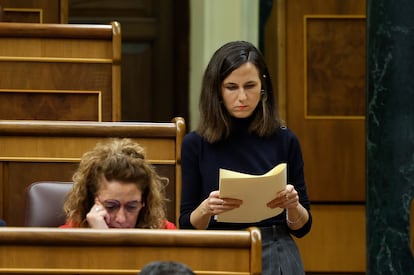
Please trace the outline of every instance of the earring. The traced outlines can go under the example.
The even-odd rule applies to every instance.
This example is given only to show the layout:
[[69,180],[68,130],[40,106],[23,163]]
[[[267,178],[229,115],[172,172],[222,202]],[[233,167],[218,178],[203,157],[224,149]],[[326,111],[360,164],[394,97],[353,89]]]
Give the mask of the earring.
[[261,95],[264,96],[265,94],[265,90],[263,88],[261,91]]

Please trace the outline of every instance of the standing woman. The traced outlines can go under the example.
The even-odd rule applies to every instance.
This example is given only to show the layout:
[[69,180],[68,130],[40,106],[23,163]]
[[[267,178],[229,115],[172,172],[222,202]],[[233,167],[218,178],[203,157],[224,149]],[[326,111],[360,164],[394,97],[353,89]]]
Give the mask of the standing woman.
[[[304,177],[304,166],[300,144],[295,134],[284,125],[278,117],[273,96],[272,82],[262,54],[251,43],[243,41],[234,41],[224,45],[215,52],[205,70],[199,104],[200,112],[200,121],[196,130],[186,135],[182,145],[182,197],[179,224],[181,228],[210,229],[224,229],[235,230],[255,226],[260,228],[262,235],[262,271],[264,275],[287,274],[305,274],[299,251],[291,235],[302,237],[310,231],[312,222],[308,197]],[[285,189],[276,194],[273,200],[260,202],[271,208],[281,207],[285,209],[280,215],[255,223],[228,223],[218,222],[212,217],[239,207],[243,202],[235,198],[221,198],[218,189],[219,168],[223,168],[244,173],[262,175],[282,162],[287,163],[288,175],[288,183]]]

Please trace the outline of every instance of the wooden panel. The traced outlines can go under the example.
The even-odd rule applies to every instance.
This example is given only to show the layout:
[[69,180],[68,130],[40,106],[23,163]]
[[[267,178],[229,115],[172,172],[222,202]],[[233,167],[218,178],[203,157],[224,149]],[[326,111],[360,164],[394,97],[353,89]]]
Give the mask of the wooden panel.
[[[288,34],[287,39],[288,58],[287,63],[288,72],[287,77],[288,89],[287,116],[288,124],[297,134],[302,143],[310,198],[314,201],[365,201],[365,121],[360,109],[356,117],[355,112],[345,111],[346,106],[351,106],[355,105],[354,99],[365,100],[364,69],[365,59],[364,40],[360,37],[365,35],[365,25],[361,21],[365,13],[365,2],[357,0],[344,1],[332,1],[330,5],[323,5],[324,1],[298,1],[304,5],[296,5],[288,0],[287,17]],[[308,34],[308,19],[314,23],[316,17],[318,24],[332,28],[341,27],[344,20],[359,30],[355,35],[350,27],[342,27],[333,37],[332,32],[320,32]],[[353,48],[349,46],[345,47],[347,37],[356,36],[356,44]],[[324,44],[322,57],[319,51],[313,50],[321,40],[330,42]],[[314,107],[312,111],[317,112],[315,106],[318,105],[320,110],[317,116],[310,116],[308,106]],[[324,92],[319,85],[326,85],[325,94],[329,93],[330,97],[323,97],[319,95]],[[350,56],[348,52],[351,48],[354,53],[359,50],[358,54]],[[298,36],[304,37],[301,43],[297,42]],[[319,35],[324,37],[317,40],[311,38]],[[351,58],[355,61],[347,62]],[[299,16],[303,21],[297,20]],[[309,53],[306,49],[312,49]]]
[[305,174],[308,184],[308,190],[311,200],[329,202],[365,202],[365,44],[365,0],[332,1],[314,0],[309,1],[297,0],[290,1],[278,0],[272,11],[265,34],[265,53],[277,92],[276,95],[281,113],[287,124],[297,135],[301,141],[305,163]]
[[0,274],[111,274],[115,275],[126,274],[136,275],[145,264],[157,260],[166,260],[182,262],[189,266],[196,274],[215,275],[236,275],[261,274],[261,237],[260,232],[256,227],[241,231],[185,230],[132,229],[126,230],[114,229],[108,230],[76,229],[10,228],[0,228]]
[[[1,34],[4,35],[1,39],[2,47],[0,51],[3,60],[30,61],[34,62],[39,60],[48,61],[57,61],[53,58],[60,58],[60,62],[70,62],[75,60],[92,63],[112,63],[113,53],[113,49],[111,41],[112,37],[111,29],[107,29],[102,35],[107,37],[100,37],[106,40],[95,40],[99,37],[80,37],[88,34],[76,30],[76,25],[73,29],[73,33],[68,33],[67,36],[80,36],[76,38],[65,37],[59,38],[59,32],[67,31],[62,27],[70,25],[63,25],[53,31],[53,29],[43,37],[36,37],[33,33],[39,30],[26,28],[19,31],[28,31],[22,35],[27,36],[23,39],[16,34],[15,37],[6,37],[9,33],[7,29],[21,25],[11,24],[2,24],[3,28],[0,28]],[[47,31],[48,27],[53,27],[53,25],[48,25],[44,24],[45,28],[41,30]],[[28,59],[28,57],[33,57],[33,59]],[[43,26],[41,25],[31,25],[34,26]],[[11,30],[17,31],[15,28]],[[85,29],[86,33],[89,30]]]
[[[146,119],[150,118],[149,114],[153,111],[152,102],[157,99],[152,94],[153,83],[152,79],[153,75],[153,63],[151,62],[153,51],[150,44],[145,45],[137,43],[132,43],[124,42],[122,50],[123,54],[122,65],[123,68],[132,68],[130,69],[123,70],[122,81],[123,85],[121,90],[126,91],[135,91],[122,94],[123,106],[122,117],[126,119],[137,118],[141,118]],[[132,108],[133,102],[145,102],[148,104],[140,104],[140,108]],[[131,69],[136,67],[139,68],[147,68],[138,74],[135,70]],[[129,81],[130,79],[134,79],[134,81]],[[158,109],[162,108],[160,104]],[[127,104],[131,107],[126,107]]]
[[[330,117],[335,120],[338,117],[365,117],[365,16],[325,16],[313,15],[305,17],[305,37],[306,53],[305,57],[306,61],[305,88],[307,92],[305,100],[306,116],[308,118]],[[326,53],[329,48],[329,54]]]
[[189,0],[175,1],[167,0],[126,0],[122,1],[104,0],[99,1],[81,0],[69,0],[69,23],[106,23],[111,20],[118,20],[122,26],[122,121],[167,121],[172,117],[178,116],[185,117],[188,121],[188,74],[189,68],[188,64],[189,56]]
[[0,90],[0,116],[2,119],[11,120],[15,119],[20,120],[24,119],[51,120],[75,120],[79,121],[83,120],[102,121],[101,104],[101,93],[88,91],[38,91],[34,90],[30,91],[17,90],[11,91],[4,91]]
[[265,53],[277,92],[280,108],[288,126],[296,133],[301,143],[305,164],[305,174],[313,218],[313,226],[309,234],[297,241],[304,259],[306,272],[312,274],[348,274],[365,272],[366,247],[365,226],[365,93],[365,18],[366,0],[276,0],[265,33]]
[[4,11],[3,17],[0,21],[9,22],[36,23],[67,23],[68,19],[68,0],[2,0],[0,4]]
[[[9,104],[10,112],[3,109],[0,113],[0,119],[32,119],[55,120],[75,120],[108,121],[113,120],[112,103],[112,65],[99,63],[77,63],[55,62],[7,62],[0,62],[0,74],[6,78],[0,85],[6,89],[0,89],[1,97],[5,100],[3,104]],[[25,74],[25,79],[19,78]]]
[[332,1],[328,2],[320,0],[305,1],[301,0],[287,1],[279,0],[274,8],[280,10],[271,13],[271,27],[277,24],[278,28],[272,32],[267,30],[266,39],[277,42],[278,48],[266,43],[266,55],[272,74],[278,82],[273,84],[279,88],[277,97],[284,101],[279,104],[286,115],[287,124],[298,136],[301,141],[305,162],[305,173],[308,183],[309,195],[313,201],[330,201],[359,202],[365,201],[365,120],[363,115],[365,95],[364,85],[365,27],[365,0]]
[[[0,182],[4,182],[8,181],[8,179],[6,173],[4,172],[6,164],[4,162],[0,162]],[[4,216],[4,212],[5,212],[3,207],[0,207],[0,218],[1,220]],[[5,186],[2,184],[0,184],[0,194],[5,193]],[[4,202],[3,197],[5,196],[0,196],[0,205],[4,205]],[[6,168],[7,170],[7,167]]]
[[2,21],[7,22],[14,22],[33,23],[43,23],[43,10],[41,9],[37,9],[17,8],[19,9],[13,8],[7,8],[3,9],[3,17]]
[[[119,24],[115,22],[110,25],[90,25],[6,23],[0,25],[0,73],[3,77],[0,87],[0,91],[8,93],[2,94],[3,99],[14,104],[12,112],[8,112],[6,116],[0,116],[0,119],[29,119],[64,120],[120,121],[120,68],[121,42]],[[28,109],[27,102],[37,106]],[[95,93],[95,97],[84,97]],[[3,98],[9,95],[12,98]]]
[[0,180],[0,213],[10,226],[22,226],[24,221],[25,189],[34,181],[71,181],[71,177],[83,153],[92,149],[98,141],[112,137],[128,137],[140,143],[147,150],[147,159],[153,164],[160,175],[169,178],[169,183],[166,187],[167,198],[170,200],[167,204],[167,218],[177,224],[181,190],[181,170],[180,159],[182,139],[185,133],[185,121],[181,118],[175,118],[173,122],[157,123],[107,122],[85,122],[31,121],[26,120],[16,121],[0,121]]
[[296,240],[304,262],[306,272],[334,272],[338,273],[343,272],[348,274],[354,272],[365,272],[366,268],[366,230],[365,205],[313,205],[312,209],[313,219],[313,224],[311,232],[303,238]]
[[90,1],[80,0],[70,0],[71,12],[77,16],[82,17],[98,17],[121,16],[127,16],[131,17],[136,16],[141,16],[145,17],[154,14],[154,0],[123,0],[122,5],[118,2],[111,0]]

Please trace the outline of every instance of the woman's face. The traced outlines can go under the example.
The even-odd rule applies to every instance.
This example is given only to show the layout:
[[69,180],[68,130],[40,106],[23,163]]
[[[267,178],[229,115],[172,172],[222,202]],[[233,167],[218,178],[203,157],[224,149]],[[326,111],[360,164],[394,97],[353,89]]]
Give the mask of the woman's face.
[[104,178],[100,185],[100,189],[97,194],[97,198],[104,207],[107,213],[106,222],[109,228],[133,228],[135,227],[140,210],[144,207],[142,195],[142,192],[135,183],[131,183],[118,181],[108,181]]
[[235,70],[222,82],[221,91],[223,102],[230,115],[237,118],[245,118],[251,115],[260,101],[261,91],[261,82],[259,77],[259,73],[255,65],[251,63],[245,63]]

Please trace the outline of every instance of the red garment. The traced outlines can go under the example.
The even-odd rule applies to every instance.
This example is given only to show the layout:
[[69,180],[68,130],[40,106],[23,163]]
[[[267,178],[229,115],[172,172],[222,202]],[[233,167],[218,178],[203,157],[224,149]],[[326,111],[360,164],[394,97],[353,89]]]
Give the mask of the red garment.
[[162,229],[177,229],[176,225],[173,223],[167,220],[165,220],[165,227]]
[[[167,220],[165,220],[164,228],[161,229],[177,229],[176,225],[173,223]],[[73,222],[69,221],[64,224],[58,227],[61,228],[76,228],[79,226],[76,226]]]

